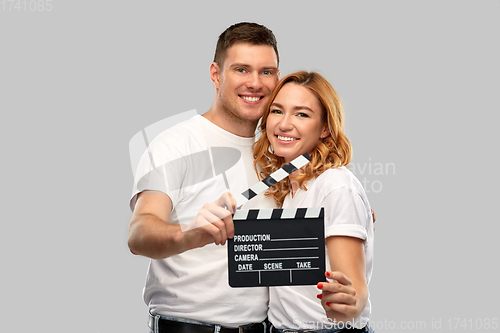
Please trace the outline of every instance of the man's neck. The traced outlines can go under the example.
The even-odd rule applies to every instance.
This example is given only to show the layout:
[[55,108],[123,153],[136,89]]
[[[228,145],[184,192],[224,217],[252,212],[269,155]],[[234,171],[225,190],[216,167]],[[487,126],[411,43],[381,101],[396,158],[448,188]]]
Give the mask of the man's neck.
[[228,132],[241,137],[253,137],[255,134],[255,130],[257,126],[258,122],[245,121],[245,120],[230,116],[222,112],[218,111],[213,107],[203,115],[201,115],[211,122],[222,129]]

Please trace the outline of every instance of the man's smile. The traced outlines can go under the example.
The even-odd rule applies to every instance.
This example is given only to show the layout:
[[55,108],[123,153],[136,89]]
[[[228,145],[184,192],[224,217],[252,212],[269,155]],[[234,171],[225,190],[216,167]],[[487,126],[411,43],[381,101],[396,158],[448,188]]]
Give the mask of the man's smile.
[[256,102],[260,101],[263,97],[264,96],[253,96],[239,95],[239,97],[248,102]]

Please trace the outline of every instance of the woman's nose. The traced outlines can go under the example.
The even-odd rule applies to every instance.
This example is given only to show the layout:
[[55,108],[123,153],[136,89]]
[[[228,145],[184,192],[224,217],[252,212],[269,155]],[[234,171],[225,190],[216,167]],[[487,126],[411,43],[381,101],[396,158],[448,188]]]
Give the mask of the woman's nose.
[[289,116],[288,115],[284,115],[279,124],[279,129],[282,131],[289,131],[293,129],[293,123]]

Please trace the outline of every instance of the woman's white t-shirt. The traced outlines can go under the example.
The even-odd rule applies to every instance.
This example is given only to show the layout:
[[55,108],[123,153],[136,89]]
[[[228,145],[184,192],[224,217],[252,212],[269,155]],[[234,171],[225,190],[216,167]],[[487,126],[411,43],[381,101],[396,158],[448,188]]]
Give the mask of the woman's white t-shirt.
[[[289,194],[284,200],[283,208],[324,207],[325,219],[325,237],[336,236],[347,236],[359,238],[364,240],[364,244],[366,268],[366,279],[369,284],[373,268],[374,241],[373,224],[370,206],[365,192],[359,180],[345,166],[327,170],[319,176],[306,183],[307,191],[299,189],[293,197]],[[316,297],[321,291],[315,286],[283,286],[283,287],[270,287],[270,299],[268,316],[274,327],[282,329],[319,329],[332,328],[332,321],[327,318],[320,300]],[[354,318],[348,323],[358,328],[364,327],[369,320],[371,309],[369,298],[365,308],[359,318]],[[330,265],[327,258],[326,268],[330,272]],[[328,258],[328,251],[325,245],[326,257]]]

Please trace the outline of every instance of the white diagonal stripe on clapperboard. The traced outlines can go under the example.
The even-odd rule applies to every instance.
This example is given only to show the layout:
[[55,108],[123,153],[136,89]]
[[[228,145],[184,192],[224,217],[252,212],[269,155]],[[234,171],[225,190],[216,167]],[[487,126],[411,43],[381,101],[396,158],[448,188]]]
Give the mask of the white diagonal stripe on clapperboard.
[[299,169],[308,163],[311,159],[308,153],[304,153],[304,154],[296,158],[288,164],[273,173],[268,177],[257,183],[251,187],[247,190],[240,194],[235,196],[236,201],[237,203],[236,207],[239,209],[247,201],[269,188],[270,184],[272,185],[282,180],[298,169]]

